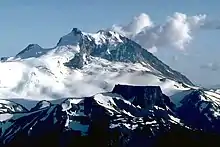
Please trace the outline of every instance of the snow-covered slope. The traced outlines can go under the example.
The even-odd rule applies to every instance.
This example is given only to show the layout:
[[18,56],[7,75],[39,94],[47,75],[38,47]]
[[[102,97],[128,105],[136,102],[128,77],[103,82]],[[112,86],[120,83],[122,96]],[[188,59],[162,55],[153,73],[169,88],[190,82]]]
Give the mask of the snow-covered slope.
[[200,143],[213,143],[219,140],[220,128],[220,95],[217,90],[209,90],[194,86],[185,76],[178,72],[173,70],[139,45],[125,37],[114,32],[101,30],[94,34],[82,32],[78,29],[74,28],[70,33],[62,37],[54,48],[45,49],[36,44],[32,44],[13,57],[1,59],[0,68],[0,146],[98,146],[106,146],[110,147],[115,146],[131,147],[136,146],[143,147],[147,145],[151,147],[156,146],[175,146],[178,144],[185,146],[201,146]]
[[9,58],[5,61],[0,63],[0,97],[5,99],[20,98],[39,100],[51,100],[63,97],[69,97],[73,96],[78,97],[90,96],[102,92],[111,91],[115,84],[116,84],[157,85],[161,86],[163,92],[168,95],[171,95],[179,91],[188,90],[192,83],[184,76],[178,72],[174,71],[136,43],[114,32],[101,30],[94,34],[81,32],[79,29],[74,28],[70,33],[62,37],[54,48],[49,49],[45,49],[36,44],[32,44],[23,50],[14,57]]
[[21,105],[16,103],[12,101],[4,100],[0,100],[0,114],[7,113],[16,113],[27,112],[27,109]]

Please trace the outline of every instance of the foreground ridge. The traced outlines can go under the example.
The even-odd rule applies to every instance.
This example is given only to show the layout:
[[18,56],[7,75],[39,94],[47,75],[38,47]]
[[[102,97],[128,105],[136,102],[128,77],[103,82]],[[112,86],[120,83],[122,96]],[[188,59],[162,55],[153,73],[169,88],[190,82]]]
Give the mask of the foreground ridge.
[[[202,103],[207,102],[211,98],[211,94],[201,90],[193,90],[181,100],[181,105],[177,106],[170,97],[163,94],[159,86],[143,86],[121,85],[116,85],[111,92],[100,93],[90,97],[69,98],[54,102],[52,101],[39,101],[36,106],[29,110],[23,107],[17,111],[5,111],[0,114],[1,121],[0,126],[0,144],[2,147],[15,146],[23,146],[23,147],[36,145],[41,146],[92,146],[90,145],[109,147],[115,146],[129,147],[138,146],[143,147],[147,145],[152,147],[165,145],[172,146],[179,144],[184,145],[204,145],[210,143],[217,143],[219,137],[220,131],[217,129],[219,125],[219,116],[213,113],[211,113],[213,109],[217,112],[219,108],[217,102],[210,100],[206,108]],[[2,101],[6,108],[9,103],[13,108],[17,108],[16,103],[11,104],[6,101]],[[191,118],[190,115],[182,112],[187,110],[194,115]],[[201,106],[205,110],[201,111]]]

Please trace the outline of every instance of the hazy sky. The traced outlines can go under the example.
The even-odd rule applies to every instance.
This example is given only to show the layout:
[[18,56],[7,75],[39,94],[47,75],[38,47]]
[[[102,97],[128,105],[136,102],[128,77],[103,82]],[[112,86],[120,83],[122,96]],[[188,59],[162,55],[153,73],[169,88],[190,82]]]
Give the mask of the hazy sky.
[[[0,0],[0,56],[10,56],[14,55],[31,43],[36,43],[44,47],[52,47],[56,44],[60,37],[69,32],[73,27],[77,27],[86,32],[95,32],[101,29],[110,28],[114,24],[128,24],[134,16],[138,16],[142,13],[146,13],[155,24],[164,24],[166,21],[168,16],[173,16],[175,12],[186,14],[188,16],[193,16],[201,14],[205,14],[209,20],[216,21],[220,21],[220,8],[219,10],[220,0],[214,0],[210,1],[202,0],[136,0],[108,0],[54,0]],[[204,29],[197,31],[192,35],[193,39],[187,47],[182,51],[169,48],[169,46],[165,47],[162,47],[154,54],[173,68],[185,74],[194,82],[205,85],[211,85],[220,84],[220,79],[218,75],[220,74],[220,53],[219,46],[220,30],[216,29]]]

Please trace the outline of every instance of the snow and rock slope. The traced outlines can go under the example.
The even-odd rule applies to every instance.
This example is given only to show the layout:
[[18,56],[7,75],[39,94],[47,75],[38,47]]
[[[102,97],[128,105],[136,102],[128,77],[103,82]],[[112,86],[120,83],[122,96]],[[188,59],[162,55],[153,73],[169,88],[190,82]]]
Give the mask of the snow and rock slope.
[[[215,130],[210,140],[209,136],[209,132],[211,132],[219,126],[217,122],[203,124],[196,126],[194,122],[182,116],[180,108],[175,105],[169,98],[169,97],[163,94],[159,86],[140,86],[116,85],[111,92],[100,93],[90,97],[68,98],[61,101],[56,104],[50,101],[41,101],[32,109],[22,113],[5,113],[1,115],[6,117],[0,123],[0,144],[2,147],[13,146],[21,146],[25,147],[32,146],[55,146],[59,147],[64,146],[91,146],[115,147],[113,146],[131,147],[138,146],[143,147],[147,145],[150,147],[169,145],[170,146],[174,146],[178,143],[182,145],[190,146],[194,145],[197,146],[201,144],[218,141],[220,130]],[[205,113],[202,113],[190,118],[197,122],[197,116],[205,115]],[[219,119],[219,116],[215,116],[216,120]],[[188,99],[188,95],[183,99]],[[183,106],[187,106],[183,102]]]
[[97,146],[109,147],[116,146],[130,147],[137,146],[142,147],[147,145],[151,147],[156,146],[173,146],[179,144],[187,146],[198,145],[218,141],[220,130],[220,96],[216,91],[208,90],[194,86],[185,76],[178,72],[173,70],[135,42],[125,37],[114,32],[101,30],[94,34],[82,32],[78,29],[74,28],[70,33],[60,38],[56,46],[57,47],[45,49],[36,44],[32,44],[20,52],[15,57],[3,58],[0,63],[0,146],[6,147],[13,146]]
[[20,98],[40,100],[46,99],[49,100],[65,97],[74,96],[79,97],[90,96],[100,92],[111,91],[115,84],[119,84],[156,85],[161,86],[163,92],[169,95],[176,91],[187,89],[192,83],[184,76],[180,73],[173,70],[139,45],[125,37],[111,31],[99,31],[93,34],[83,32],[78,29],[74,28],[70,33],[62,37],[54,48],[45,49],[36,44],[31,44],[15,56],[0,62],[0,97],[7,99],[8,98]]

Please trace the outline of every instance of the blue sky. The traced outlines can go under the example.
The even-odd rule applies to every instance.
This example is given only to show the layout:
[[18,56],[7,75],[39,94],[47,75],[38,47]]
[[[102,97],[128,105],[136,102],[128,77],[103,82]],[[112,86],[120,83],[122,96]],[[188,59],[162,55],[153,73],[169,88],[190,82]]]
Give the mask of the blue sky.
[[[100,29],[108,28],[115,24],[126,24],[135,16],[144,13],[148,14],[153,21],[158,24],[164,22],[168,16],[172,16],[174,12],[180,12],[189,15],[206,14],[210,20],[220,20],[220,11],[219,7],[220,3],[218,0],[207,1],[203,0],[150,0],[146,1],[142,0],[113,0],[109,1],[105,0],[37,0],[1,0],[0,3],[0,56],[10,56],[14,55],[31,43],[36,43],[44,47],[52,47],[56,44],[60,37],[69,32],[74,26],[88,32],[95,32]],[[186,49],[187,56],[182,52],[164,49],[155,54],[163,61],[172,67],[184,73],[194,82],[205,85],[211,85],[220,84],[220,79],[217,80],[220,70],[213,70],[204,68],[200,68],[201,65],[212,62],[220,62],[218,58],[220,53],[219,48],[220,43],[218,39],[220,36],[220,31],[216,30],[207,30],[196,33],[194,39]],[[173,60],[173,56],[178,57],[178,60]],[[207,77],[211,77],[208,80]]]

